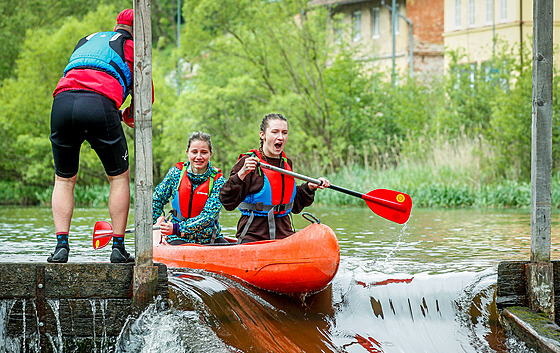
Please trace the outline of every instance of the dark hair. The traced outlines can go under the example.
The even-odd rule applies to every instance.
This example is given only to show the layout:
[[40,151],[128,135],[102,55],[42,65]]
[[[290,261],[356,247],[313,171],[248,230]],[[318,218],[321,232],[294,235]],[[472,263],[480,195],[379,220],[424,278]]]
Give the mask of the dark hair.
[[[271,113],[264,116],[261,122],[260,127],[260,131],[264,133],[266,133],[266,129],[267,129],[271,120],[282,120],[286,122],[288,124],[287,118],[280,114],[275,113]],[[262,138],[260,141],[261,147],[263,143],[263,142]]]
[[207,143],[211,153],[212,151],[212,146],[211,137],[209,134],[199,131],[197,132],[193,132],[189,138],[188,140],[187,151],[189,150],[192,141],[202,141]]

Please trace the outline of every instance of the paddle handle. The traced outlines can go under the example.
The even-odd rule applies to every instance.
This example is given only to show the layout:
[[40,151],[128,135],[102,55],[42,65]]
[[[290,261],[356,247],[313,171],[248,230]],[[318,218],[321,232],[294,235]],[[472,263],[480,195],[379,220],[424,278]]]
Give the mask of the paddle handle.
[[[401,212],[406,212],[406,206],[403,205],[397,202],[391,201],[376,197],[365,194],[359,192],[335,185],[331,184],[328,188],[344,193],[348,195],[363,199],[363,200],[373,202],[381,205],[387,207],[394,209]],[[322,181],[318,179],[313,178],[297,173],[280,168],[268,164],[260,163],[257,164],[264,168],[268,169],[291,176],[295,178],[299,179],[319,185],[321,185]]]
[[[318,179],[313,178],[297,173],[280,168],[268,164],[264,164],[259,162],[258,165],[264,168],[268,169],[288,175],[314,184],[321,185],[322,181]],[[338,186],[332,184],[328,187],[337,191],[342,192],[351,196],[362,198],[363,194],[355,191]]]
[[297,173],[280,168],[271,165],[258,162],[257,165],[263,168],[269,169],[277,172],[291,176],[295,178],[299,179],[319,185],[323,184],[320,180],[313,178]]

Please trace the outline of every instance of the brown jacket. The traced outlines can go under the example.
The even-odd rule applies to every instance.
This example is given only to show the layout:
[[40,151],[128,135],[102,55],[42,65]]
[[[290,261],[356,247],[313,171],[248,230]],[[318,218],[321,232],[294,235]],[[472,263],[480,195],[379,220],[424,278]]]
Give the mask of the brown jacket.
[[[258,173],[258,168],[247,175],[243,181],[236,175],[243,165],[247,155],[242,155],[230,172],[230,177],[223,186],[219,195],[220,200],[225,209],[232,212],[246,197],[249,193],[256,193],[260,191],[264,184],[264,175]],[[269,240],[269,235],[268,222],[267,217],[259,217],[255,216],[244,238],[244,242],[263,240]],[[293,213],[300,213],[304,207],[310,206],[314,200],[315,190],[309,189],[308,182],[300,185],[296,186],[296,193],[292,210]],[[291,221],[291,216],[284,216],[282,217],[275,217],[276,229],[276,239],[281,239],[289,236],[294,233]],[[237,236],[239,236],[248,220],[249,216],[241,215],[237,227]],[[263,158],[272,165],[280,167],[282,160],[263,156]],[[292,167],[292,161],[288,158],[288,164]]]

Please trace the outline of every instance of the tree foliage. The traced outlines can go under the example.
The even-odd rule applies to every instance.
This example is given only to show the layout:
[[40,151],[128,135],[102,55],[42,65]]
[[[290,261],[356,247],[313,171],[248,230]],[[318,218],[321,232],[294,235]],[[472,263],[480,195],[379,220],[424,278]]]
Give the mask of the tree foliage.
[[[259,145],[258,130],[262,116],[273,111],[288,117],[290,132],[286,153],[296,161],[296,168],[302,172],[324,173],[366,162],[378,168],[394,167],[404,157],[423,159],[418,147],[428,145],[435,136],[483,138],[491,144],[492,152],[486,164],[488,174],[498,178],[528,180],[530,173],[531,103],[531,62],[527,52],[521,61],[519,53],[506,48],[497,53],[494,61],[480,65],[460,65],[461,53],[450,53],[453,59],[446,75],[421,81],[402,77],[394,87],[384,73],[371,68],[372,64],[354,60],[356,48],[350,44],[334,44],[328,37],[329,14],[324,7],[309,8],[306,0],[185,0],[182,8],[183,18],[181,48],[175,46],[176,20],[175,1],[167,0],[154,4],[154,29],[153,76],[156,96],[153,112],[154,182],[158,182],[173,164],[187,157],[184,153],[190,132],[201,130],[212,134],[214,145],[213,164],[227,172],[240,154]],[[49,139],[52,92],[78,39],[95,31],[112,29],[118,10],[131,5],[123,0],[116,3],[98,0],[89,8],[74,9],[70,0],[56,2],[24,0],[20,9],[9,3],[0,3],[0,36],[7,44],[0,57],[0,100],[0,151],[2,179],[43,187],[51,184],[54,173]],[[79,176],[81,184],[95,185],[104,182],[105,175],[97,157],[88,144],[83,144]],[[554,169],[558,168],[560,124],[554,120],[553,140]],[[554,115],[558,113],[560,75],[554,74]],[[133,154],[133,130],[125,128],[132,158]],[[33,7],[45,14],[34,13]]]

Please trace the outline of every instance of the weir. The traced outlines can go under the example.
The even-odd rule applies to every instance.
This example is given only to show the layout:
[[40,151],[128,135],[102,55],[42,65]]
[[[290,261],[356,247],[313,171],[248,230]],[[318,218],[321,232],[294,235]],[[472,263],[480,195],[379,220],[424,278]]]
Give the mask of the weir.
[[524,262],[504,262],[499,264],[498,275],[498,294],[497,305],[503,309],[502,318],[506,329],[524,340],[530,346],[540,352],[560,352],[560,321],[558,316],[559,298],[555,293],[560,293],[559,263],[551,260],[551,190],[552,144],[553,92],[553,1],[533,0],[533,65],[532,88],[532,138],[531,171],[531,260]]
[[[105,351],[114,345],[129,317],[139,314],[138,310],[133,306],[133,284],[134,264],[88,263],[56,264],[42,263],[0,263],[0,338],[4,344],[3,351],[10,352],[60,352],[65,351],[82,352]],[[167,302],[168,296],[167,267],[162,264],[153,264],[157,269],[157,281],[155,295]]]

